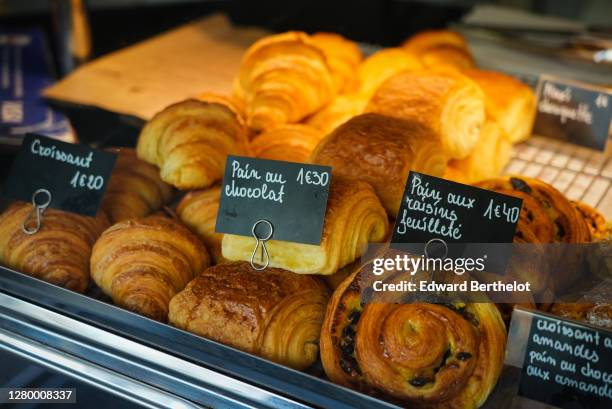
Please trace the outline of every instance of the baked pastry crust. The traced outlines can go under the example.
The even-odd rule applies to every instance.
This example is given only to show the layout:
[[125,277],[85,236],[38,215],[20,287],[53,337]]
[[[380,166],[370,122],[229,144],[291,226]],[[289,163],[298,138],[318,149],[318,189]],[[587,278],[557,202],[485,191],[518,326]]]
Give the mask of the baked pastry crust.
[[319,130],[310,126],[302,124],[287,124],[261,134],[254,138],[250,147],[253,154],[258,158],[302,163],[307,161],[311,153],[323,136]]
[[189,283],[185,289],[174,297],[170,303],[169,322],[174,326],[297,369],[305,369],[317,361],[319,336],[329,295],[325,285],[314,277],[295,274],[281,269],[269,268],[263,271],[256,271],[246,262],[235,262],[218,265],[207,269]]
[[360,66],[358,72],[360,83],[360,88],[359,92],[364,98],[369,99],[385,81],[397,74],[404,71],[415,71],[423,69],[423,66],[419,59],[404,49],[400,48],[386,48],[376,52],[364,60]]
[[368,101],[362,94],[346,94],[337,96],[331,103],[321,110],[308,118],[305,123],[320,130],[323,135],[327,135],[338,127],[352,118],[363,113]]
[[334,33],[320,32],[312,35],[311,39],[314,45],[322,50],[325,55],[332,74],[332,78],[336,92],[340,94],[358,91],[359,81],[357,74],[357,69],[363,58],[363,56],[357,44],[340,35]]

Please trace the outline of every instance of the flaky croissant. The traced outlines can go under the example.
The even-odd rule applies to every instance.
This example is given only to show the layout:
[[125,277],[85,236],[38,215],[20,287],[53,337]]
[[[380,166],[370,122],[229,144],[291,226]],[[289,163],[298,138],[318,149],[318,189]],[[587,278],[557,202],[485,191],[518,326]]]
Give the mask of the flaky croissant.
[[307,34],[300,32],[288,32],[266,37],[258,41],[247,50],[242,60],[238,76],[234,84],[234,91],[238,99],[243,100],[246,108],[246,118],[248,126],[255,131],[268,130],[287,123],[295,123],[318,110],[332,100],[334,93],[332,74],[324,53],[313,42]]
[[510,142],[515,143],[525,140],[531,136],[536,110],[536,97],[530,87],[515,78],[499,72],[472,69],[464,71],[465,75],[469,77],[478,84],[485,94],[485,104],[487,115],[494,119],[501,126]]
[[415,121],[408,121],[376,114],[364,114],[353,118],[339,127],[320,142],[311,155],[311,162],[331,166],[334,174],[356,180],[362,180],[373,186],[383,205],[391,217],[395,217],[399,209],[408,172],[412,170],[439,177],[443,175],[447,161],[438,138],[432,129]]
[[360,66],[358,71],[360,84],[360,88],[359,92],[368,100],[386,80],[399,73],[405,71],[415,71],[420,70],[424,67],[419,60],[413,55],[401,48],[387,48],[376,52],[364,60]]
[[154,116],[145,126],[138,137],[137,154],[140,159],[159,167],[162,180],[180,189],[205,188],[222,178],[227,154],[248,154],[247,129],[241,118],[231,106],[222,103],[187,100],[169,106]]
[[259,158],[295,162],[305,162],[316,145],[322,139],[323,135],[318,129],[304,124],[291,124],[281,126],[272,130],[263,133],[254,138],[251,144],[251,150],[254,156]]
[[221,246],[222,234],[215,232],[217,214],[219,206],[221,188],[217,185],[204,190],[191,191],[183,197],[176,209],[177,214],[184,224],[197,234],[206,246],[209,253],[215,263],[219,263],[223,261],[221,253]]
[[174,297],[170,303],[169,322],[174,326],[297,369],[305,369],[314,363],[318,356],[318,340],[329,294],[324,284],[314,277],[300,275],[276,268],[268,268],[263,271],[256,271],[245,261],[218,265],[207,269],[189,283],[185,289]]
[[482,91],[477,84],[457,71],[449,70],[429,70],[416,72],[407,72],[396,75],[384,83],[376,92],[368,104],[366,111],[420,122],[432,128],[438,134],[445,152],[450,158],[462,159],[468,156],[475,148],[480,136],[481,129],[485,121],[485,99]]
[[339,95],[327,106],[307,119],[305,123],[318,129],[325,135],[329,134],[335,129],[353,117],[362,114],[367,104],[368,100],[361,94],[356,93],[352,94]]
[[339,93],[347,93],[356,91],[359,86],[359,82],[357,74],[357,69],[363,58],[363,56],[357,44],[335,33],[322,33],[312,34],[311,39],[315,46],[321,49],[326,56],[331,72],[335,90]]
[[195,235],[177,221],[166,217],[155,215],[141,219],[129,220],[113,225],[102,234],[93,247],[90,264],[92,279],[119,306],[159,321],[166,321],[168,312],[168,305],[172,297],[186,286],[191,279],[209,265],[209,256],[204,246]]
[[430,68],[445,66],[453,67],[462,70],[474,67],[474,60],[469,51],[466,41],[459,33],[448,30],[427,30],[416,34],[405,41],[402,45],[404,49],[418,57],[423,65]]
[[[316,245],[270,240],[266,243],[271,265],[301,274],[316,274],[329,275],[334,273],[340,268],[352,262],[365,252],[368,243],[379,242],[385,238],[388,227],[387,215],[371,187],[366,182],[346,180],[334,174],[331,181],[321,242]],[[254,238],[225,234],[222,241],[222,256],[229,260],[250,260],[254,246]]]
[[9,267],[53,284],[78,292],[83,292],[87,289],[89,282],[89,259],[93,245],[97,238],[108,225],[108,219],[102,210],[93,218],[53,209],[46,209],[43,215],[42,226],[38,232],[32,235],[25,234],[22,230],[23,224],[32,212],[32,205],[24,202],[16,202],[8,207],[0,216],[0,262]]
[[129,148],[110,148],[109,151],[117,154],[117,159],[103,198],[102,207],[110,220],[111,224],[128,219],[143,217],[158,210],[172,199],[173,193],[172,187],[161,180],[158,169],[154,166],[138,159],[134,150]]
[[392,397],[407,407],[467,409],[479,407],[483,404],[498,380],[503,364],[506,336],[505,327],[499,311],[494,304],[485,303],[440,305],[419,303],[403,304],[375,302],[362,305],[361,270],[357,270],[340,284],[333,294],[327,310],[320,341],[321,357],[325,373],[333,382],[368,393]]

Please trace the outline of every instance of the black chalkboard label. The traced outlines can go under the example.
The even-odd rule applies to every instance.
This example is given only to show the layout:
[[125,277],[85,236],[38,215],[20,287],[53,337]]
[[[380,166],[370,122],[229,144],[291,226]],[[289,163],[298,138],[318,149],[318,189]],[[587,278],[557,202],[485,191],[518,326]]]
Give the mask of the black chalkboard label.
[[260,220],[268,220],[274,228],[272,239],[293,242],[319,245],[321,238],[326,211],[329,186],[331,179],[331,167],[323,166],[252,158],[233,156],[227,157],[219,210],[217,215],[216,232],[252,236],[253,225]]
[[518,392],[520,396],[565,409],[607,409],[612,407],[612,332],[584,325],[567,320],[534,313],[529,333]]
[[35,134],[28,134],[24,139],[4,186],[4,193],[7,198],[13,200],[31,201],[34,193],[39,189],[47,189],[51,194],[51,201],[48,207],[89,216],[96,216],[116,159],[116,154],[95,150],[84,145],[67,143]]
[[611,118],[612,120],[612,93],[603,88],[542,76],[538,86],[537,111],[533,133],[542,136],[560,139],[596,150],[605,151],[609,140]]
[[512,243],[522,204],[522,199],[467,185],[462,184],[412,171],[409,174],[392,239],[392,243],[425,243],[433,239],[441,239],[446,242],[465,243]]

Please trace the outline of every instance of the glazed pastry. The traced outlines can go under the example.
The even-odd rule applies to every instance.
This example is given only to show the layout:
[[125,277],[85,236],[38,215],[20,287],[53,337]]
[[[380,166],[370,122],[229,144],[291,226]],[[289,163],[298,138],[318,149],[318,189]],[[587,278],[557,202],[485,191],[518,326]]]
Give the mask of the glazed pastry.
[[389,79],[378,89],[368,104],[366,111],[420,122],[425,125],[431,127],[439,138],[446,154],[452,159],[462,159],[468,156],[475,148],[479,140],[481,129],[485,121],[485,101],[483,92],[473,81],[455,71],[447,70],[427,70],[429,71],[409,72],[401,73]]
[[474,67],[474,60],[470,53],[465,40],[459,33],[447,30],[431,30],[418,33],[405,41],[402,45],[404,49],[418,57],[423,65],[430,68],[444,66],[453,67],[462,70]]
[[154,166],[138,159],[134,150],[130,148],[112,148],[106,150],[117,154],[117,159],[103,198],[102,207],[112,224],[129,219],[143,217],[157,210],[172,199],[173,193],[172,187],[161,180],[158,169]]
[[420,408],[476,408],[482,405],[498,380],[503,365],[506,337],[505,327],[499,311],[494,304],[487,303],[439,305],[418,303],[406,304],[376,302],[361,305],[360,274],[362,270],[357,270],[334,291],[326,315],[321,334],[321,358],[325,372],[332,381],[370,394],[388,396],[400,402],[402,406]]
[[23,202],[15,202],[6,209],[0,216],[0,262],[8,267],[56,285],[81,293],[85,291],[89,283],[89,259],[92,247],[97,238],[108,225],[108,219],[101,210],[95,218],[88,217],[49,208],[44,213],[42,225],[39,231],[32,235],[25,234],[22,230],[23,223],[27,220],[32,211],[32,204]]
[[301,370],[312,365],[318,358],[318,341],[329,295],[323,283],[314,277],[299,275],[280,269],[268,268],[264,271],[255,271],[246,261],[218,265],[207,269],[188,284],[186,288],[174,297],[170,303],[169,322],[177,327],[293,368]]
[[495,121],[488,119],[485,123],[481,131],[480,139],[475,148],[466,158],[458,160],[451,160],[446,171],[445,178],[467,184],[498,176],[510,160],[512,146],[504,136],[501,128]]
[[439,140],[433,130],[415,121],[407,121],[376,114],[364,114],[353,118],[339,127],[320,142],[313,152],[310,162],[333,167],[333,175],[341,176],[364,181],[373,186],[383,205],[391,217],[395,217],[399,209],[408,173],[412,170],[439,177],[443,175],[447,160],[443,153]]
[[485,103],[487,114],[500,124],[510,142],[516,143],[530,138],[536,111],[536,98],[531,88],[522,82],[508,75],[498,72],[472,69],[463,72],[479,85],[485,94]]
[[357,91],[359,83],[357,73],[357,69],[363,58],[363,56],[357,44],[335,33],[316,33],[310,37],[314,45],[321,49],[325,55],[331,72],[335,90],[339,93],[347,93]]
[[421,70],[423,67],[420,61],[413,55],[400,48],[387,48],[376,52],[363,61],[359,68],[360,92],[365,99],[369,99],[386,80],[399,73],[405,71],[414,71]]
[[307,119],[305,123],[320,130],[325,135],[329,134],[335,129],[353,117],[362,114],[368,101],[365,97],[360,94],[347,94],[338,96],[327,106]]
[[245,102],[247,125],[255,131],[269,130],[284,124],[298,122],[328,104],[334,96],[334,86],[331,70],[323,53],[306,33],[299,32],[288,32],[266,37],[258,41],[249,48],[244,55],[234,87],[235,96]]
[[186,194],[179,203],[176,210],[178,216],[184,224],[197,234],[205,245],[215,264],[217,264],[224,261],[221,252],[221,246],[222,234],[215,232],[217,214],[219,206],[220,194],[220,186],[217,185],[204,190],[192,191]]
[[[266,242],[271,267],[277,267],[302,274],[314,274],[331,275],[342,267],[356,260],[366,249],[368,243],[379,242],[385,238],[388,226],[387,215],[371,187],[363,181],[346,180],[337,175],[333,175],[328,196],[327,208],[320,245],[313,245],[272,240]],[[250,260],[253,251],[254,241],[252,237],[225,234],[222,241],[222,256],[229,260]]]
[[140,134],[137,146],[137,154],[140,159],[159,167],[162,180],[180,189],[205,188],[222,179],[227,154],[248,154],[247,130],[239,115],[230,106],[220,103],[188,100],[169,106],[157,114],[146,124]]
[[258,158],[302,163],[306,161],[318,142],[322,139],[323,135],[319,130],[310,126],[302,124],[293,124],[289,125],[284,125],[259,135],[251,142],[251,152]]
[[582,217],[588,226],[591,238],[591,241],[596,241],[604,239],[608,234],[608,227],[605,219],[602,214],[590,206],[580,201],[572,201],[571,203]]
[[191,279],[209,265],[209,256],[204,246],[194,234],[176,220],[155,215],[146,218],[126,221],[113,225],[102,234],[93,247],[90,264],[92,279],[118,306],[159,321],[165,321],[168,313],[168,305],[172,297],[184,288]]

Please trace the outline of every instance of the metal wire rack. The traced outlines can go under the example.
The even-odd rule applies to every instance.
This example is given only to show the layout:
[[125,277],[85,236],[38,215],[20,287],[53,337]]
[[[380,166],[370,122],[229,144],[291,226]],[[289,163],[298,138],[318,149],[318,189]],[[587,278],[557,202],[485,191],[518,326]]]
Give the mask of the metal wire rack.
[[532,137],[528,141],[514,146],[512,159],[506,168],[504,173],[519,174],[540,179],[554,186],[572,200],[580,200],[599,210],[608,219],[612,219],[612,158],[605,159],[603,153],[552,139],[537,137]]

